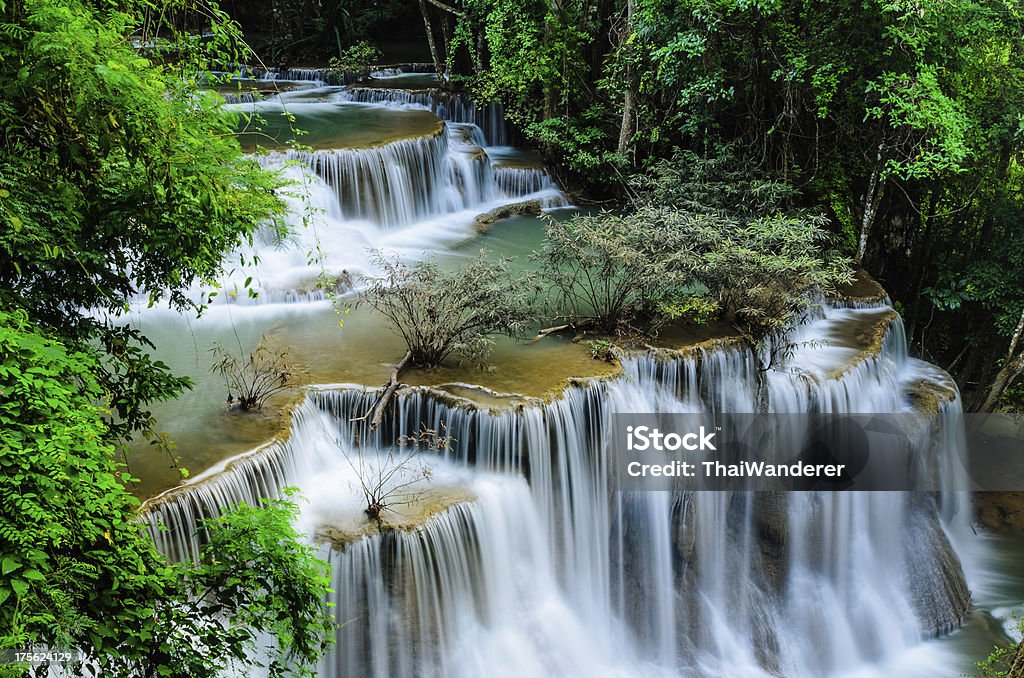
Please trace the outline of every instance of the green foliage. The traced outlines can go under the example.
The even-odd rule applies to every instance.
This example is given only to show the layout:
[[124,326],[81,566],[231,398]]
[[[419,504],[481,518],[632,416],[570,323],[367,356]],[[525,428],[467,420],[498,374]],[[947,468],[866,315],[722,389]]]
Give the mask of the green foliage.
[[382,256],[376,257],[383,274],[371,280],[361,299],[386,317],[406,342],[412,365],[431,368],[454,356],[466,362],[483,363],[492,345],[490,334],[519,336],[537,316],[531,305],[540,289],[533,276],[512,270],[507,259],[490,260],[482,250],[479,256],[457,270],[446,272],[431,258],[408,265]]
[[[465,0],[455,3],[460,11],[453,37],[447,46],[448,61],[452,65],[459,50],[466,50],[478,67],[469,80],[468,89],[477,101],[498,100],[504,102],[509,119],[516,123],[554,159],[577,174],[619,160],[614,153],[614,138],[610,131],[614,115],[604,103],[590,98],[591,86],[579,75],[591,71],[587,60],[596,38],[605,27],[594,4],[579,0],[570,0],[554,4],[537,0]],[[487,54],[477,51],[481,45]]]
[[[908,332],[918,351],[952,367],[964,389],[992,380],[1022,307],[1021,215],[1024,211],[1021,159],[1024,155],[1024,51],[1020,37],[1022,6],[997,0],[864,0],[836,0],[826,8],[798,0],[751,2],[744,0],[638,0],[601,3],[572,0],[554,3],[501,0],[453,0],[459,24],[448,50],[468,55],[473,66],[469,89],[479,99],[499,98],[571,186],[593,192],[647,190],[647,169],[664,174],[687,170],[692,158],[715,158],[724,145],[745,156],[770,195],[773,185],[799,186],[803,196],[757,196],[733,176],[716,185],[675,182],[679,194],[664,197],[692,209],[745,207],[749,211],[826,207],[842,248],[872,270],[885,272],[887,290],[904,307]],[[635,115],[634,128],[623,127],[628,100]],[[966,283],[949,286],[950,275]]]
[[381,51],[367,41],[360,41],[344,49],[339,56],[331,58],[329,62],[330,68],[357,74],[364,78],[368,76],[372,65],[378,62],[381,57]]
[[613,342],[607,339],[597,339],[587,341],[587,345],[590,351],[592,359],[608,362],[614,361],[617,354],[617,347]]
[[[148,425],[146,403],[179,394],[189,383],[148,358],[146,340],[138,331],[114,321],[138,295],[148,295],[149,304],[165,301],[178,310],[200,308],[187,290],[194,285],[212,282],[219,273],[223,256],[284,210],[277,193],[282,181],[242,154],[235,136],[236,114],[224,108],[217,96],[199,87],[210,63],[238,61],[239,32],[213,4],[196,7],[211,38],[200,40],[169,22],[154,21],[161,16],[189,17],[190,4],[92,4],[74,0],[23,0],[0,7],[0,86],[4,92],[0,119],[0,304],[28,309],[34,320],[58,333],[72,348],[98,348],[104,355],[95,365],[122,434]],[[150,59],[132,47],[132,36],[154,44]]]
[[542,279],[547,283],[556,309],[575,324],[591,324],[603,332],[619,332],[688,281],[687,261],[680,259],[683,249],[671,228],[649,222],[645,215],[604,213],[599,215],[576,215],[565,223],[549,218],[545,228],[546,236],[541,248],[533,257],[540,262]]
[[[977,675],[983,678],[1005,678],[1009,675],[1020,647],[1019,643],[1011,647],[994,647],[991,653],[983,660],[975,663],[978,671]],[[1024,621],[1019,621],[1016,625],[1018,631],[1024,630]]]
[[735,321],[755,340],[781,331],[801,314],[816,297],[852,280],[849,261],[833,252],[825,215],[788,207],[800,196],[792,186],[753,171],[749,162],[732,148],[724,148],[708,160],[692,154],[657,163],[646,180],[639,182],[642,219],[673,229],[672,241],[688,248],[693,280],[708,291],[708,297],[683,299],[683,308],[708,315],[710,302],[719,307],[727,319]]
[[[259,508],[240,503],[218,517],[203,521],[209,536],[200,560],[185,574],[193,617],[203,620],[207,634],[198,636],[208,650],[208,666],[215,667],[222,656],[244,665],[261,664],[270,676],[314,675],[316,663],[333,642],[334,623],[324,601],[330,582],[328,565],[317,558],[315,547],[303,542],[293,525],[299,508],[291,501],[263,499]],[[275,642],[267,652],[259,647],[267,636]],[[226,614],[230,621],[227,626],[220,620]]]
[[756,341],[782,330],[819,296],[852,279],[848,261],[832,252],[824,216],[782,207],[798,195],[791,186],[756,175],[743,160],[724,152],[707,161],[692,154],[656,165],[645,179],[634,182],[640,193],[634,210],[621,215],[580,215],[563,224],[549,220],[545,244],[535,256],[542,264],[542,275],[554,292],[557,306],[575,322],[589,322],[608,333],[643,323],[651,330],[675,320],[706,323],[722,314]]
[[[104,392],[94,376],[96,358],[87,353],[69,351],[29,322],[26,312],[0,312],[0,572],[0,651],[37,644],[57,648],[78,648],[107,675],[216,676],[227,661],[242,668],[263,661],[274,676],[314,665],[331,640],[331,621],[322,603],[328,584],[325,567],[290,526],[296,507],[286,502],[270,502],[262,511],[242,506],[207,524],[210,539],[199,563],[170,564],[159,555],[134,514],[139,504],[123,487],[130,477],[116,462],[97,403]],[[278,645],[258,655],[259,634],[273,633]]]
[[598,123],[599,115],[596,110],[575,118],[565,115],[527,124],[525,132],[530,139],[550,149],[549,153],[556,161],[573,171],[580,174],[613,164],[618,164],[621,159],[610,150],[602,150],[602,146],[607,147],[610,139],[608,130]]
[[736,143],[715,147],[712,155],[704,156],[688,150],[676,149],[669,160],[656,162],[646,173],[634,175],[631,183],[638,196],[638,201],[646,205],[671,205],[675,208],[694,213],[735,214],[750,216],[773,214],[793,207],[800,194],[791,184],[752,169],[752,163],[742,157]]
[[886,159],[885,172],[904,179],[918,179],[941,175],[948,172],[958,173],[964,170],[964,163],[971,151],[965,142],[971,122],[966,116],[960,103],[948,96],[943,90],[935,64],[922,64],[914,74],[886,72],[878,79],[868,83],[868,93],[876,98],[876,103],[866,109],[867,118],[884,121],[891,129],[900,153]]
[[715,300],[699,295],[694,295],[679,299],[660,303],[657,308],[657,315],[667,322],[684,322],[696,325],[705,325],[718,318],[721,312],[720,304]]

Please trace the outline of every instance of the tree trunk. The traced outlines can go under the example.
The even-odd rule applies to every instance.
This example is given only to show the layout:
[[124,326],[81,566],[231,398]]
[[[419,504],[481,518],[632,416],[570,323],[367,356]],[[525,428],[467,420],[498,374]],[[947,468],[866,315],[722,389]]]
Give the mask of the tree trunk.
[[633,0],[627,0],[625,22],[620,33],[619,49],[626,59],[625,90],[623,104],[623,110],[618,143],[618,152],[624,156],[628,154],[635,126],[636,110],[635,73],[632,50],[629,40],[632,33],[634,9]]
[[884,141],[879,144],[873,170],[870,177],[867,191],[865,195],[861,226],[857,250],[854,260],[855,265],[860,265],[865,254],[870,232],[876,217],[877,209],[882,197],[883,189],[881,176]]
[[1019,643],[1015,652],[1013,661],[1006,675],[1006,678],[1024,678],[1024,650],[1023,652]]
[[443,79],[444,73],[444,64],[441,58],[436,44],[431,22],[429,16],[426,0],[419,0],[419,4],[425,27],[428,44],[435,69],[439,77]]
[[380,424],[386,411],[387,407],[399,386],[399,377],[412,356],[411,352],[407,352],[401,361],[394,367],[390,378],[380,396],[369,414],[370,422],[369,431],[374,431]]
[[1003,392],[1010,383],[1024,371],[1024,353],[1014,356],[1024,330],[1024,310],[1021,316],[1012,338],[1003,364],[988,391],[985,399],[977,410],[981,413],[989,413],[994,410]]
[[476,47],[474,57],[474,72],[478,74],[482,73],[484,69],[485,28],[481,26],[477,28],[476,35]]

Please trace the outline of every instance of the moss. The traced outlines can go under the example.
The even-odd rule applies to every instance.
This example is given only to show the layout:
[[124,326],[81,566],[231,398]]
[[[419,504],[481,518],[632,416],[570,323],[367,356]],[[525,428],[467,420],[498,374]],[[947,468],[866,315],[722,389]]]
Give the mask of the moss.
[[884,347],[886,338],[893,322],[898,320],[898,315],[893,309],[883,309],[876,313],[866,313],[836,324],[828,340],[834,346],[856,350],[857,354],[844,361],[841,367],[829,373],[826,378],[837,381],[866,360],[874,360],[879,358]]
[[948,385],[941,384],[933,381],[923,379],[914,383],[908,390],[907,395],[916,412],[924,414],[937,414],[943,405],[957,399],[957,391]]
[[541,200],[529,200],[503,205],[477,216],[472,224],[477,234],[486,232],[492,225],[500,220],[516,216],[540,215],[543,207]]
[[834,300],[874,304],[884,302],[889,298],[886,291],[864,268],[858,268],[855,273],[853,281],[848,285],[843,286],[836,290],[830,298]]

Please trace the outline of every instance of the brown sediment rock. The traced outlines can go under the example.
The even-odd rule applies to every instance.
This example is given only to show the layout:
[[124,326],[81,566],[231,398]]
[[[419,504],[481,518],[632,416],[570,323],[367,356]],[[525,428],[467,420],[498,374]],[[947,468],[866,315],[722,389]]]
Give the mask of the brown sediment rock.
[[528,200],[500,206],[488,212],[478,215],[472,224],[477,233],[484,233],[497,221],[515,216],[535,216],[541,213],[543,206],[540,200]]
[[888,295],[885,289],[863,268],[858,268],[855,272],[853,281],[849,284],[839,287],[829,299],[850,302],[857,302],[865,304],[882,303],[888,299]]
[[1024,529],[1024,491],[1005,491],[999,492],[979,491],[972,494],[976,517],[983,527],[993,530],[997,530],[1009,528],[1020,530]]
[[467,489],[459,487],[434,486],[415,493],[412,499],[402,504],[387,508],[378,521],[361,514],[347,524],[324,524],[314,530],[314,539],[319,542],[331,544],[333,548],[342,550],[355,540],[371,535],[389,531],[413,531],[435,516],[456,505],[473,501],[477,498]]

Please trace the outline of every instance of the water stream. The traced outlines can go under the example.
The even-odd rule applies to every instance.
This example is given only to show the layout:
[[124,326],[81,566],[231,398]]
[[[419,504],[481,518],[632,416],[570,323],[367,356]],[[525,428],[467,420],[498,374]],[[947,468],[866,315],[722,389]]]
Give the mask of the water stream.
[[[381,428],[371,434],[362,421],[381,379],[401,347],[365,318],[351,347],[332,335],[337,357],[318,364],[317,381],[343,383],[311,388],[287,420],[288,435],[223,467],[204,457],[208,475],[151,503],[146,516],[160,550],[178,559],[194,555],[204,540],[196,521],[239,501],[253,502],[295,484],[307,499],[300,519],[303,531],[320,537],[332,571],[338,645],[318,669],[325,678],[412,676],[955,676],[971,670],[1012,612],[1015,580],[994,575],[1002,567],[990,542],[974,534],[960,465],[964,442],[958,393],[945,372],[908,356],[900,318],[883,302],[826,304],[792,332],[800,347],[783,367],[759,376],[759,356],[739,344],[722,343],[687,352],[635,353],[623,359],[622,370],[568,383],[588,370],[585,350],[568,342],[535,349],[507,345],[498,351],[496,377],[457,373],[409,380],[414,384],[488,380],[511,398],[465,386],[403,390]],[[473,247],[472,217],[494,206],[538,195],[552,207],[563,203],[555,184],[527,153],[512,149],[493,108],[477,108],[421,89],[425,76],[399,76],[367,86],[317,87],[240,105],[272,112],[285,105],[301,123],[321,119],[326,129],[308,151],[279,146],[262,162],[283,167],[306,186],[294,199],[290,244],[257,243],[261,265],[227,273],[223,290],[238,290],[244,277],[254,276],[258,299],[228,294],[196,326],[203,341],[239,333],[247,346],[268,327],[279,327],[283,340],[325,337],[333,311],[309,282],[322,269],[351,276],[372,271],[371,246],[408,258],[430,251],[457,258]],[[920,442],[945,490],[939,493],[612,492],[607,477],[610,420],[616,412],[757,412],[920,412],[932,417],[936,432]],[[417,454],[411,472],[423,476],[402,512],[403,529],[379,530],[365,518],[357,468],[388,463],[399,441],[424,429],[445,432],[449,446]],[[513,219],[486,236],[492,246],[522,254],[538,239],[537,221]],[[377,117],[389,136],[367,145],[365,128],[353,122],[355,142],[340,131],[347,116]],[[152,309],[134,319],[171,338],[184,320]],[[517,363],[536,365],[553,376],[517,373]],[[353,372],[342,366],[353,355],[373,369]]]

